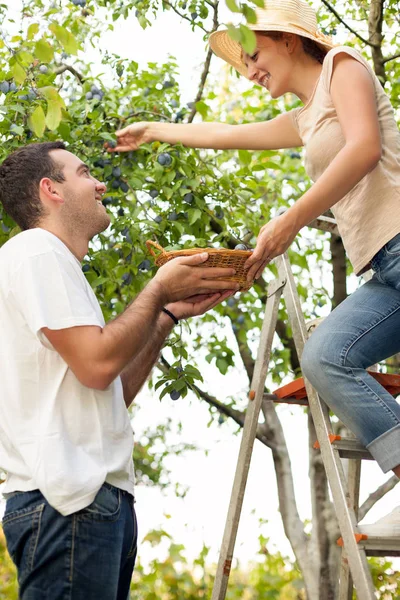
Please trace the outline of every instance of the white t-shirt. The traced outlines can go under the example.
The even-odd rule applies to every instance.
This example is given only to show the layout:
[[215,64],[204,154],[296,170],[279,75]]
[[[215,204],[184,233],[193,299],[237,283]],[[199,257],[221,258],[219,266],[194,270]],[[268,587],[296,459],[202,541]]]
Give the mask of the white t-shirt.
[[3,492],[40,490],[50,504],[63,515],[68,515],[90,504],[104,481],[134,494],[134,476],[132,459],[133,433],[124,400],[121,381],[119,377],[103,392],[83,386],[40,330],[44,327],[56,330],[77,326],[92,325],[103,327],[105,323],[99,304],[81,269],[80,263],[60,239],[43,229],[37,228],[19,234],[5,243],[0,249],[0,467],[8,474]]

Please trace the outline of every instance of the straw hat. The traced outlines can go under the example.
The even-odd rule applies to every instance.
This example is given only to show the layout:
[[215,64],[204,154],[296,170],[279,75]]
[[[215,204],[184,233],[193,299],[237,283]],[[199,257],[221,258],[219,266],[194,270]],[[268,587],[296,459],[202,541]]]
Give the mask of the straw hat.
[[[293,33],[313,40],[319,46],[328,51],[334,47],[332,39],[318,31],[316,14],[313,8],[304,0],[265,0],[264,9],[256,9],[257,20],[256,24],[247,26],[254,31],[272,31]],[[242,60],[242,46],[230,37],[226,29],[212,33],[209,39],[210,46],[215,54],[233,66],[238,72],[247,77],[247,70]]]

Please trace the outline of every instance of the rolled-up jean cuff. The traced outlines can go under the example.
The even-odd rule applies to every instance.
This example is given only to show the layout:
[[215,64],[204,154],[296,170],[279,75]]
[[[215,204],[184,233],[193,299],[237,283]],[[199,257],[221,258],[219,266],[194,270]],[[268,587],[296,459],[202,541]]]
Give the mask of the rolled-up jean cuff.
[[367,447],[373,457],[377,462],[384,473],[400,465],[400,424],[386,432],[371,442]]

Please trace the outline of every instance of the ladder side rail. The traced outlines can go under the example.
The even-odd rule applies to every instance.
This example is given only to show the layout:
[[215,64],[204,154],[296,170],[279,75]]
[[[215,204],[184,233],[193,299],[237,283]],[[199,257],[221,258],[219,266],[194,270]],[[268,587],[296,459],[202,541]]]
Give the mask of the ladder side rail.
[[269,287],[260,341],[250,390],[255,394],[254,399],[250,399],[246,413],[235,476],[233,484],[224,533],[211,600],[225,600],[234,549],[242,507],[251,459],[264,392],[266,375],[268,371],[272,344],[278,318],[279,305],[285,280],[275,280]]
[[[374,589],[364,549],[357,544],[354,534],[358,532],[354,511],[349,509],[349,501],[343,468],[338,452],[331,444],[328,437],[332,430],[327,408],[309,382],[305,378],[305,386],[314,423],[321,450],[323,460],[332,494],[339,525],[346,549],[353,578],[358,596],[364,600],[375,600]],[[297,290],[286,252],[284,255],[277,257],[276,262],[280,279],[287,279],[284,291],[284,297],[290,323],[297,352],[300,359],[307,337],[306,327]]]
[[[358,520],[360,485],[361,473],[361,459],[347,459],[347,476],[350,505],[353,509],[358,522]],[[341,554],[341,560],[339,582],[339,600],[352,600],[353,594],[353,582],[350,570],[346,549],[343,546]]]

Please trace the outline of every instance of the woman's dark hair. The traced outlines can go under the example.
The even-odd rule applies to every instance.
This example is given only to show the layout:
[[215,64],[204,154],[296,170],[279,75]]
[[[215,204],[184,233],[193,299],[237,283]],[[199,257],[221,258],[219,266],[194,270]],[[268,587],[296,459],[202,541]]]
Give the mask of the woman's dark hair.
[[34,228],[45,213],[39,195],[39,186],[41,179],[47,177],[59,183],[66,181],[61,166],[51,157],[50,152],[57,149],[66,149],[63,142],[45,142],[31,144],[17,150],[8,156],[0,166],[0,199],[6,212],[23,230]]
[[[303,48],[304,52],[322,64],[328,51],[322,48],[314,41],[308,38],[299,35]],[[280,41],[283,37],[283,32],[267,31],[258,31],[259,34],[272,39],[275,41]]]

